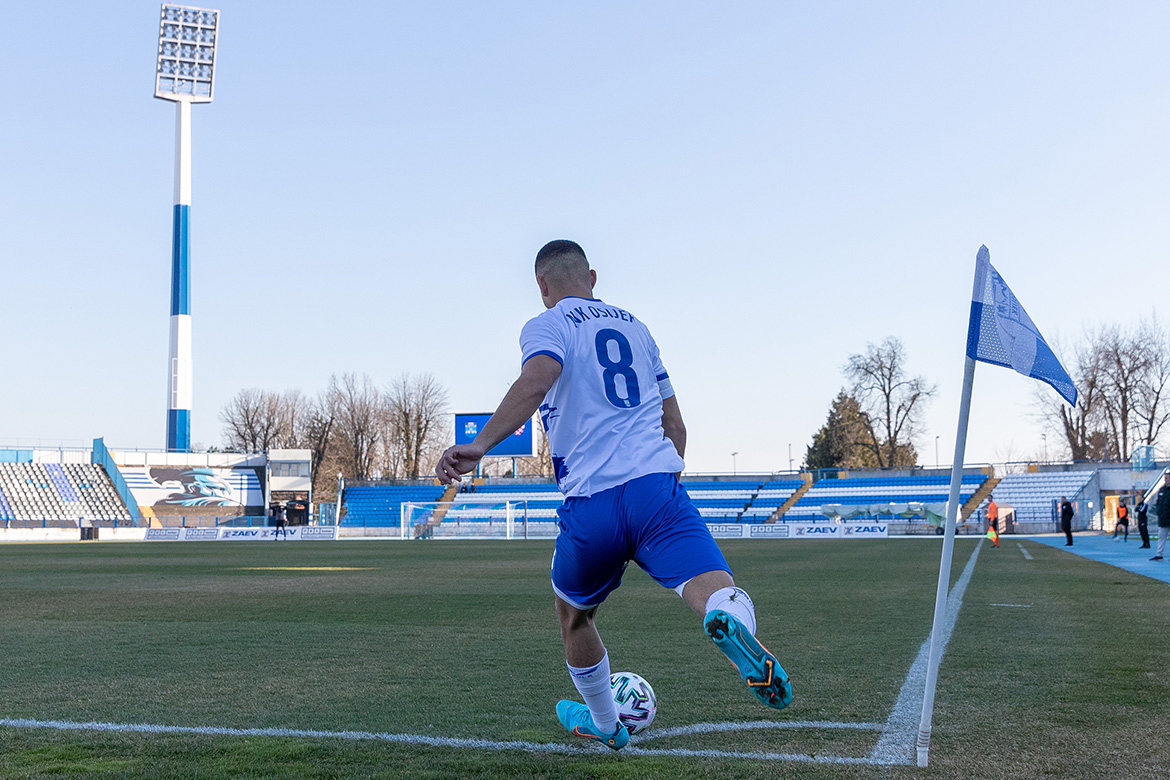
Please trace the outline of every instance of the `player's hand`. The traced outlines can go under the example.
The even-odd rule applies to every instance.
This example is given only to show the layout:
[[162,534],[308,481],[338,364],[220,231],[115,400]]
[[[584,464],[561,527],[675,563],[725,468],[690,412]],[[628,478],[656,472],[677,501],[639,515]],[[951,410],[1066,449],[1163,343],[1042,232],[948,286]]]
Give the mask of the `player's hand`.
[[484,450],[473,443],[453,446],[444,451],[437,463],[435,470],[436,476],[443,485],[449,484],[452,480],[461,481],[461,475],[472,471],[476,465],[484,456]]

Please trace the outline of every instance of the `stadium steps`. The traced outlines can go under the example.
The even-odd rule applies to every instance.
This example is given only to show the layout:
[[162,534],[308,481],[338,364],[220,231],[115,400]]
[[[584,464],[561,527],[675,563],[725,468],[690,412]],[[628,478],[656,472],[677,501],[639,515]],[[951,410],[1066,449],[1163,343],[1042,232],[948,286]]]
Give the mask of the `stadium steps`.
[[802,474],[804,484],[799,488],[767,519],[766,523],[771,524],[775,523],[812,487],[813,483],[811,473],[806,472]]
[[439,504],[425,526],[420,526],[415,529],[415,536],[423,535],[427,530],[431,530],[441,524],[458,492],[461,484],[460,482],[452,481],[446,488],[439,499]]
[[958,522],[965,522],[976,510],[991,493],[1001,480],[994,475],[994,469],[991,472],[978,489],[961,508],[960,516]]
[[162,527],[162,523],[157,517],[152,507],[146,506],[140,507],[140,512],[143,520],[148,528],[157,528]]

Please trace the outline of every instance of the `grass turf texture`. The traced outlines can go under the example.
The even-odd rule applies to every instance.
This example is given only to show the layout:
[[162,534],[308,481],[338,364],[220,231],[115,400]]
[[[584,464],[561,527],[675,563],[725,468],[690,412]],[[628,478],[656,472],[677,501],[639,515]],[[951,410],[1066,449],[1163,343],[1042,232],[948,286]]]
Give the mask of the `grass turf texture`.
[[[564,668],[548,582],[551,542],[337,542],[276,544],[216,543],[17,545],[0,546],[0,623],[3,639],[0,717],[224,727],[371,731],[444,737],[576,744],[555,723],[556,699],[577,696]],[[849,766],[602,753],[566,755],[295,738],[125,734],[0,728],[0,778],[240,777],[859,778],[962,777],[1165,777],[1170,768],[1170,635],[1170,587],[1037,544],[1024,543],[1036,559],[1027,562],[1012,545],[982,551],[940,674],[930,768]],[[795,704],[779,714],[759,705],[703,634],[700,619],[634,567],[598,616],[615,670],[632,670],[649,678],[659,696],[659,714],[650,733],[702,722],[780,720],[884,722],[930,625],[940,545],[927,539],[840,542],[734,542],[722,544],[739,582],[752,593],[760,618],[760,636],[787,666],[797,691]],[[642,741],[642,747],[731,750],[866,757],[876,741],[876,732],[796,729],[739,731]],[[956,544],[956,577],[976,544],[962,539]],[[287,570],[278,567],[351,567],[356,570]]]

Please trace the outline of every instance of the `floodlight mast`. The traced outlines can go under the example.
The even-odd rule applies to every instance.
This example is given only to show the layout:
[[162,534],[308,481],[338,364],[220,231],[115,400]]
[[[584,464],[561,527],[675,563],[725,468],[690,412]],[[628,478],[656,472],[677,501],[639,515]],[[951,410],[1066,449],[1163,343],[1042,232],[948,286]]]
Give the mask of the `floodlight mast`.
[[191,168],[190,111],[192,103],[210,103],[213,96],[219,17],[218,10],[168,4],[162,4],[154,97],[176,103],[176,130],[171,299],[167,433],[167,450],[173,452],[190,452],[190,428],[193,390],[190,291],[190,244]]

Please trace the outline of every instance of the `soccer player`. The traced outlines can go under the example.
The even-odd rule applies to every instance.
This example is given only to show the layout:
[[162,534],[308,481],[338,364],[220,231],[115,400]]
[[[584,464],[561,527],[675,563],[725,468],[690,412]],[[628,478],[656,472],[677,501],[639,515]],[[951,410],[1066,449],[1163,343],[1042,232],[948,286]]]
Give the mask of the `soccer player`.
[[628,731],[618,718],[610,687],[610,659],[594,622],[600,605],[619,585],[626,565],[633,560],[661,585],[674,590],[703,620],[706,633],[735,666],[753,694],[765,704],[780,710],[793,700],[788,676],[777,660],[757,639],[754,607],[747,593],[736,586],[724,557],[676,476],[683,468],[686,433],[678,403],[655,342],[646,326],[635,315],[592,296],[597,277],[577,243],[558,239],[545,245],[536,256],[535,275],[546,311],[529,320],[520,333],[523,369],[473,443],[447,448],[436,465],[436,474],[445,485],[472,470],[485,453],[520,427],[539,409],[549,442],[556,479],[566,499],[558,511],[560,531],[553,556],[551,577],[569,673],[586,704],[563,700],[556,707],[559,720],[569,732],[619,750],[629,742]]

